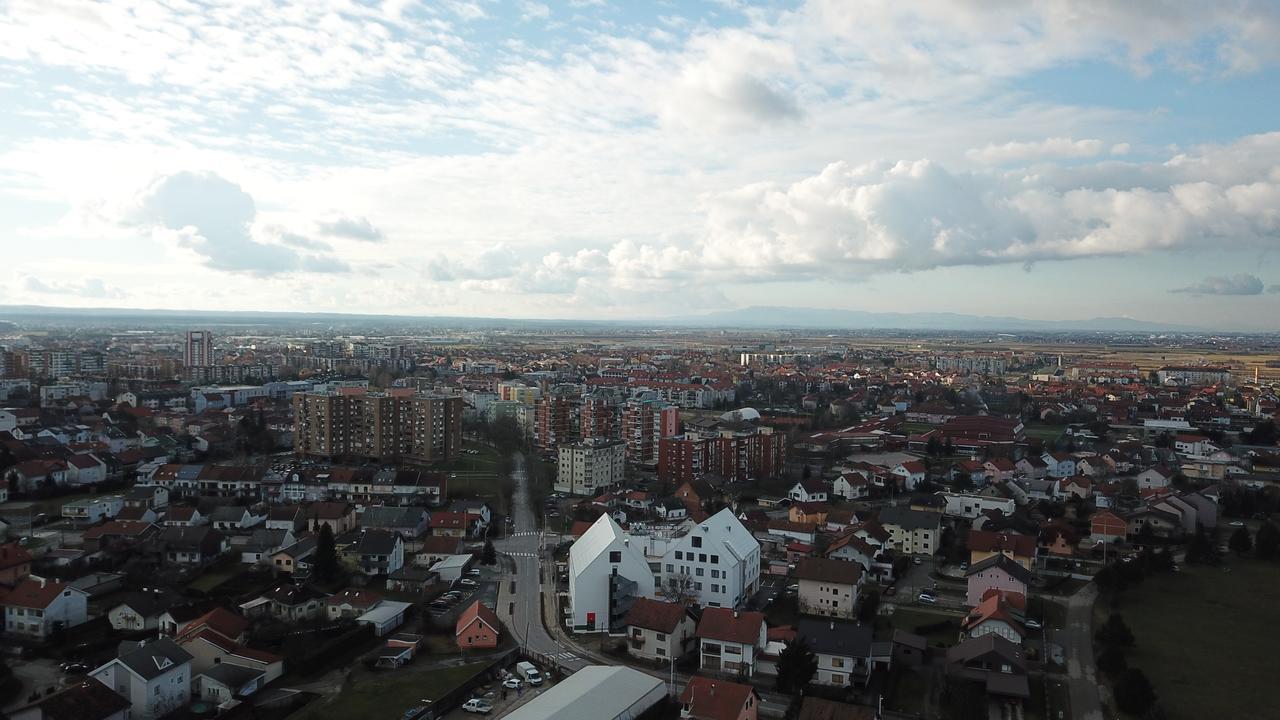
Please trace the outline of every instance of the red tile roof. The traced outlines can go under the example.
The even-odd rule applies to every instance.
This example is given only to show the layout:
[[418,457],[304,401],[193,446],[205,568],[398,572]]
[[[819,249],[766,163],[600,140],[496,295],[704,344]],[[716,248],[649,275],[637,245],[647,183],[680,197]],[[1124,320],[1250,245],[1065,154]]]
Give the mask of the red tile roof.
[[696,632],[697,637],[750,645],[756,644],[761,634],[761,630],[765,625],[765,618],[762,613],[737,611],[727,608],[708,608],[704,610]]
[[62,583],[48,580],[39,580],[28,578],[17,585],[6,595],[3,602],[5,606],[29,608],[45,609],[64,591],[72,588]]
[[736,720],[743,712],[744,708],[756,692],[752,686],[728,681],[697,676],[692,676],[681,695],[680,700],[687,714],[682,713],[682,717],[692,718],[696,720]]
[[971,530],[968,537],[967,546],[970,551],[989,552],[996,552],[1011,551],[1015,556],[1028,558],[1034,557],[1036,550],[1036,540],[1035,536],[989,531],[983,531]]
[[646,629],[668,634],[674,633],[679,624],[686,613],[686,609],[684,605],[677,603],[659,601],[647,598],[639,598],[628,613],[624,625]]
[[500,620],[494,611],[479,601],[475,601],[459,616],[455,628],[455,637],[462,634],[468,627],[478,620],[492,629],[495,634],[500,634],[501,630]]
[[0,570],[16,567],[33,562],[33,558],[31,554],[16,543],[8,543],[0,546]]
[[857,585],[863,574],[863,568],[860,564],[839,559],[819,558],[804,558],[796,566],[796,577],[801,580],[814,581],[845,585]]

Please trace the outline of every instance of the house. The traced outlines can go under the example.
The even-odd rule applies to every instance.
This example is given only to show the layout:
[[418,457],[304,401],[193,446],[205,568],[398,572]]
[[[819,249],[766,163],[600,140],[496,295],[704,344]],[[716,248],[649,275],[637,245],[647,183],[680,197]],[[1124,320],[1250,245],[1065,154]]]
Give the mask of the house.
[[1076,458],[1068,453],[1049,453],[1045,452],[1041,457],[1047,469],[1047,476],[1051,478],[1058,479],[1070,477],[1077,473],[1077,465]]
[[1004,593],[998,590],[990,590],[970,612],[961,623],[961,629],[970,638],[977,638],[987,634],[995,634],[1018,645],[1022,644],[1027,634],[1025,623],[1025,596],[1017,593]]
[[130,702],[133,718],[148,720],[165,716],[188,705],[191,698],[191,667],[192,655],[169,638],[138,643],[126,642],[121,644],[118,657],[92,671],[90,677],[108,687]]
[[765,619],[763,613],[720,608],[705,608],[695,633],[699,641],[700,662],[699,666],[702,670],[751,677],[755,671],[757,656],[765,647],[767,640]]
[[661,519],[667,521],[681,520],[687,517],[689,511],[685,503],[675,497],[667,497],[654,502],[652,506],[654,513]]
[[263,528],[256,528],[245,542],[238,547],[241,563],[250,565],[259,564],[271,564],[274,554],[286,547],[292,546],[295,541],[292,532],[287,530],[271,530]]
[[464,542],[461,538],[431,535],[418,540],[419,547],[418,552],[414,557],[413,565],[429,567],[449,556],[461,554],[464,548]]
[[431,516],[423,507],[403,507],[375,506],[367,509],[360,517],[360,526],[367,529],[375,529],[398,533],[405,538],[414,539],[426,535],[430,528]]
[[162,524],[166,527],[191,527],[203,525],[208,522],[208,518],[202,514],[196,506],[174,505],[166,509]]
[[628,613],[624,622],[629,654],[634,658],[663,661],[677,659],[684,654],[686,646],[696,631],[696,624],[688,609],[682,604],[655,600],[647,598],[638,598]]
[[970,565],[975,565],[995,554],[1005,554],[1029,570],[1033,567],[1037,551],[1037,544],[1034,536],[1015,533],[980,530],[970,530],[967,539],[967,547],[970,552]]
[[335,536],[349,532],[357,527],[356,508],[351,503],[331,502],[317,502],[307,506],[305,512],[307,526],[314,532],[318,532],[321,525],[328,525]]
[[987,461],[982,465],[987,472],[991,482],[1002,482],[1010,480],[1020,469],[1014,462],[1007,458],[999,457]]
[[1087,499],[1093,496],[1093,483],[1091,479],[1083,475],[1076,475],[1059,480],[1059,493],[1061,497],[1072,498]]
[[876,661],[873,655],[873,630],[871,626],[857,623],[804,618],[797,625],[797,639],[808,646],[817,658],[818,666],[813,680],[816,684],[840,687],[847,687],[855,684],[864,685],[868,680]]
[[379,604],[384,600],[381,596],[369,591],[350,588],[329,596],[324,600],[325,612],[329,620],[349,619],[353,620]]
[[6,632],[13,635],[42,641],[55,631],[65,631],[87,622],[87,606],[88,594],[70,585],[30,575],[0,597],[0,604],[4,608]]
[[353,560],[360,571],[367,575],[386,575],[398,571],[404,564],[405,543],[403,538],[399,533],[386,530],[369,529],[361,530],[357,538],[346,547],[342,555]]
[[306,515],[302,507],[297,505],[284,505],[269,508],[264,525],[265,529],[278,530],[286,530],[296,533],[308,529],[306,521]]
[[111,627],[116,630],[131,631],[158,630],[161,616],[177,599],[175,594],[159,590],[146,592],[132,592],[127,594],[108,611],[107,615]]
[[412,603],[388,600],[383,600],[355,619],[358,624],[366,625],[372,628],[376,637],[382,637],[392,632],[403,623],[408,610],[412,607]]
[[1030,692],[1025,661],[1020,646],[995,633],[988,633],[977,638],[966,639],[947,651],[945,671],[948,676],[979,683],[985,690],[989,698],[1020,702],[1030,697]]
[[723,499],[723,492],[719,490],[707,479],[701,477],[686,481],[676,488],[674,496],[684,503],[689,512],[696,512],[711,501],[718,501]]
[[841,475],[836,479],[833,485],[832,493],[848,500],[859,500],[869,496],[871,483],[867,477],[861,474],[849,472]]
[[284,622],[299,622],[314,619],[324,614],[327,594],[309,585],[294,585],[290,583],[280,583],[261,595],[268,601],[268,612],[276,618]]
[[229,549],[229,542],[223,534],[211,528],[202,526],[176,526],[164,528],[160,536],[160,543],[163,548],[165,562],[172,564],[193,567],[205,567],[213,562]]
[[977,493],[965,493],[943,492],[938,495],[944,500],[943,514],[949,517],[957,517],[971,520],[995,510],[1007,516],[1014,514],[1017,504],[1013,498],[1001,495],[989,495]]
[[914,490],[927,479],[928,467],[921,461],[907,461],[894,466],[889,472],[900,479],[899,484],[909,491]]
[[249,507],[231,506],[221,506],[216,508],[210,516],[213,528],[221,532],[232,533],[244,532],[265,522],[267,513]]
[[997,553],[969,566],[965,572],[967,584],[966,603],[970,606],[977,606],[988,593],[993,590],[1003,593],[1016,593],[1026,597],[1027,588],[1032,579],[1031,571],[1005,554]]
[[941,515],[935,512],[918,510],[896,506],[889,506],[880,510],[879,523],[890,535],[889,544],[901,553],[930,555],[938,551],[941,532]]
[[310,571],[310,562],[315,553],[318,543],[318,538],[313,535],[301,539],[289,546],[279,550],[270,556],[271,563],[276,572],[281,574],[307,576]]
[[193,688],[194,695],[205,702],[218,705],[248,697],[261,689],[266,682],[266,672],[260,668],[237,665],[229,662],[217,664],[197,674],[194,679]]
[[794,502],[820,502],[824,503],[828,501],[828,491],[826,485],[820,480],[812,478],[799,481],[788,491],[788,498]]
[[864,567],[859,563],[829,558],[805,558],[796,564],[796,577],[798,581],[798,607],[802,613],[840,618],[854,618],[860,591],[865,581]]
[[1015,464],[1016,471],[1026,477],[1033,479],[1043,479],[1048,476],[1049,470],[1048,464],[1041,457],[1027,456],[1018,460]]
[[826,554],[827,558],[835,559],[857,563],[869,572],[879,549],[857,535],[853,529],[847,529],[839,534],[830,541]]
[[825,525],[831,506],[824,503],[795,502],[788,510],[788,519],[793,522],[808,524]]
[[1184,532],[1181,516],[1171,511],[1149,506],[1130,513],[1127,517],[1127,532],[1130,537],[1138,538],[1147,533],[1160,538],[1173,538],[1181,536]]
[[79,683],[24,707],[9,712],[7,716],[10,720],[130,720],[132,706],[129,701],[96,679],[85,679]]
[[681,704],[680,718],[692,720],[757,720],[760,701],[759,694],[753,686],[745,684],[693,675],[678,698]]
[[1075,529],[1069,523],[1058,521],[1051,521],[1043,524],[1038,535],[1038,547],[1051,556],[1062,557],[1070,557],[1074,555],[1078,541]]
[[447,511],[435,512],[431,517],[431,531],[433,536],[438,536],[458,538],[464,538],[469,535],[470,527],[469,516],[463,512]]
[[1090,517],[1090,538],[1096,543],[1124,542],[1128,533],[1128,522],[1118,514],[1110,510],[1097,510]]
[[1135,477],[1139,490],[1161,489],[1168,488],[1177,472],[1165,466],[1156,466],[1143,471]]
[[69,483],[82,486],[98,484],[105,481],[107,473],[107,464],[94,455],[89,453],[71,455],[66,461],[67,465],[67,479]]
[[459,617],[455,625],[455,640],[459,648],[464,651],[470,649],[492,649],[498,646],[501,633],[501,624],[495,612],[477,599]]
[[269,683],[283,674],[283,659],[271,653],[246,647],[228,639],[220,633],[206,627],[181,634],[173,640],[192,655],[192,671],[197,674],[202,674],[220,665],[228,664],[260,671],[264,674],[262,684]]
[[24,548],[15,542],[0,545],[0,585],[11,586],[18,584],[30,575],[33,556]]

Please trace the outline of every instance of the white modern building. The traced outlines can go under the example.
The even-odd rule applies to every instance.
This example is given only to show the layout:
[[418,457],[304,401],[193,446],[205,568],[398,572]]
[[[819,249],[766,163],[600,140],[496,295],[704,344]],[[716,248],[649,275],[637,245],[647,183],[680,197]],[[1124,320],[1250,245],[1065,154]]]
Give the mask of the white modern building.
[[1012,516],[1017,508],[1014,498],[992,497],[977,494],[944,492],[939,494],[945,500],[944,512],[945,516],[974,519],[988,511],[993,510],[999,511],[1007,516]]
[[641,716],[669,693],[664,681],[633,668],[617,666],[587,666],[563,680],[507,715],[510,720],[630,720]]
[[709,607],[738,608],[745,604],[760,585],[760,544],[730,509],[725,509],[701,523],[684,522],[668,526],[647,528],[628,535],[610,516],[603,516],[571,547],[569,564],[570,622],[577,629],[605,629],[605,618],[619,626],[636,597],[664,598],[663,585],[668,578],[684,576],[693,602]]
[[611,441],[597,439],[571,445],[564,445],[559,448],[559,460],[558,473],[554,487],[555,491],[574,495],[594,496],[604,489],[622,482],[625,476],[626,446],[621,440]]

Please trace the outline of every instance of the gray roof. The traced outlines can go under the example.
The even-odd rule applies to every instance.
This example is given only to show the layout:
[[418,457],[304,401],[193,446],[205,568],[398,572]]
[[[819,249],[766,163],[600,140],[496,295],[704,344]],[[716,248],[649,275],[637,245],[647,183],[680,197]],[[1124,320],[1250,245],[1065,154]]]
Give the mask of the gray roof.
[[1031,572],[1022,565],[1002,553],[998,553],[970,566],[965,572],[966,578],[991,567],[998,567],[1023,584],[1030,584],[1032,580]]
[[216,508],[210,517],[213,521],[232,522],[238,522],[242,520],[246,512],[246,508],[238,506],[221,506]]
[[193,656],[170,639],[165,638],[140,644],[130,642],[120,643],[118,660],[143,678],[149,680],[161,675],[184,663],[189,663]]
[[596,720],[600,718],[637,717],[645,710],[662,700],[666,693],[664,681],[637,670],[621,666],[597,666],[583,668],[545,691],[507,716],[512,720]]
[[400,537],[398,533],[382,530],[373,529],[363,531],[353,546],[351,551],[363,555],[388,555],[392,554]]
[[425,510],[420,507],[395,507],[378,506],[367,508],[360,518],[360,524],[365,527],[372,528],[416,528],[422,521],[422,517]]
[[224,662],[216,665],[209,669],[199,674],[235,691],[258,678],[265,676],[265,672],[261,670],[239,666],[234,664]]
[[920,529],[936,529],[940,526],[941,516],[938,512],[915,510],[905,507],[892,506],[883,508],[879,514],[879,521],[881,525],[894,525],[909,531]]
[[253,532],[249,540],[242,549],[247,551],[264,550],[278,548],[282,545],[290,531],[281,529],[272,530],[264,529],[258,529]]
[[873,633],[872,626],[850,622],[810,619],[801,619],[797,625],[797,637],[804,640],[811,650],[817,653],[847,657],[857,657],[866,658],[871,656]]

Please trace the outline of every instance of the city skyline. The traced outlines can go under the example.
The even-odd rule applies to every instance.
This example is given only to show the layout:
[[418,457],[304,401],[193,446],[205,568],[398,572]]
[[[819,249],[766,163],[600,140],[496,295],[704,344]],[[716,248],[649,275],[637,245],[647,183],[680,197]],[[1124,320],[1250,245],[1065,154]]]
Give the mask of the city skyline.
[[1280,237],[1280,132],[1274,127],[1280,10],[1246,2],[1164,9],[1073,3],[1009,6],[939,4],[907,10],[870,3],[469,3],[335,2],[180,11],[17,2],[0,9],[0,242],[9,261],[0,273],[0,304],[585,319],[665,318],[763,305],[911,313],[938,311],[1047,320],[1123,317],[1197,327],[1273,330],[1280,276],[1268,253]]

